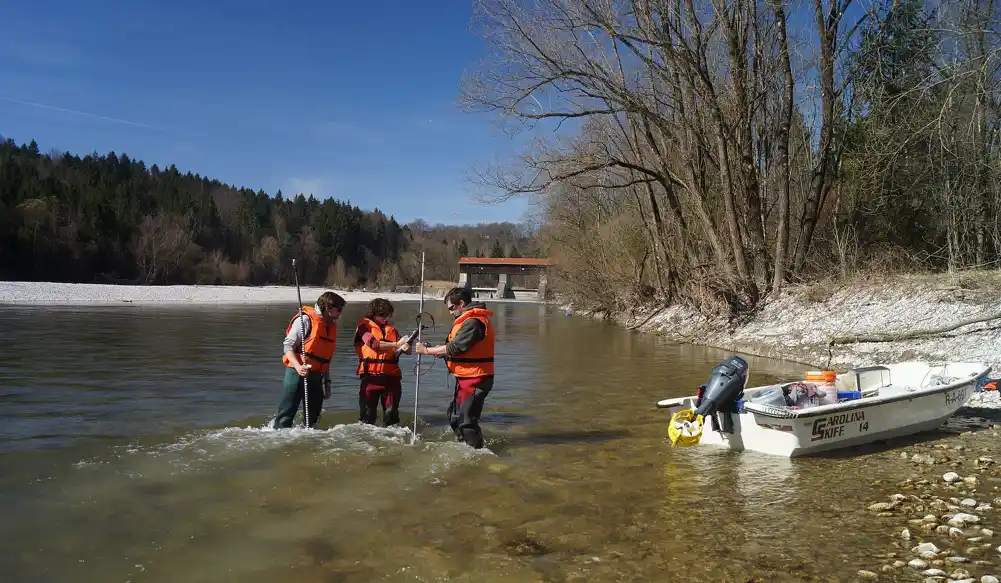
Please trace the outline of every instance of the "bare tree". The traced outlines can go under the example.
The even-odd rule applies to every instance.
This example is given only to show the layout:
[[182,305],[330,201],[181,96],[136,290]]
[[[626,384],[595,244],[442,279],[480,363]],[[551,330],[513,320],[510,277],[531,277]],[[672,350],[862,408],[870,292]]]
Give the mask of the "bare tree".
[[191,242],[191,235],[185,218],[174,214],[160,213],[156,215],[146,215],[140,225],[132,250],[136,258],[140,274],[140,282],[144,284],[154,284],[165,280],[177,266],[186,253]]

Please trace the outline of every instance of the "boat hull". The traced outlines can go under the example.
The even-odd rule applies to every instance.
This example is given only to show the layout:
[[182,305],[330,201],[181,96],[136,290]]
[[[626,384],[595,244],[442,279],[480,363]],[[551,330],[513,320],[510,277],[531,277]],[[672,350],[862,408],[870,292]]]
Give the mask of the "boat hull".
[[[990,367],[984,367],[958,381],[944,385],[897,392],[884,397],[875,397],[788,412],[790,417],[746,409],[730,414],[733,425],[730,434],[715,430],[711,418],[706,418],[700,444],[727,448],[737,451],[749,450],[777,456],[801,457],[934,430],[944,424],[972,395],[978,379],[989,372]],[[657,405],[671,413],[687,408],[694,408],[695,401],[693,397],[663,400]],[[717,413],[718,428],[724,427],[722,414]]]

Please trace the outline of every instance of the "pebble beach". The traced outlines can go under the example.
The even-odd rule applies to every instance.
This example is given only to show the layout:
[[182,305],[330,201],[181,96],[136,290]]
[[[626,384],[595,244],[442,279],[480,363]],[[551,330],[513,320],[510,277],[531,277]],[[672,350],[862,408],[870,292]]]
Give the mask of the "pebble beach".
[[[857,572],[859,580],[922,581],[926,582],[999,583],[1001,566],[1001,496],[996,444],[1001,427],[993,426],[974,431],[960,432],[941,440],[921,443],[894,453],[904,462],[912,464],[911,476],[892,487],[897,491],[882,500],[867,500],[865,511],[887,528],[886,550],[872,553],[872,563]],[[885,490],[888,486],[875,477],[874,490]]]

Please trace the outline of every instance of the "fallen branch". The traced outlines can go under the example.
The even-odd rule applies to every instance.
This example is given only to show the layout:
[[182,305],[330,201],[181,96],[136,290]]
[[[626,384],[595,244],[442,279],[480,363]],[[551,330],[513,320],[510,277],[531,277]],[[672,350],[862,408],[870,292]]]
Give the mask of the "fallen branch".
[[939,328],[919,330],[914,331],[883,334],[859,335],[849,335],[831,338],[828,345],[833,346],[841,344],[868,342],[891,342],[905,340],[910,340],[943,334],[968,325],[1001,319],[1001,312],[996,312],[989,315],[966,319],[952,325]]
[[634,330],[644,325],[655,316],[662,312],[667,306],[663,304],[662,306],[647,316],[647,318],[642,322],[636,325],[628,327],[627,330]]

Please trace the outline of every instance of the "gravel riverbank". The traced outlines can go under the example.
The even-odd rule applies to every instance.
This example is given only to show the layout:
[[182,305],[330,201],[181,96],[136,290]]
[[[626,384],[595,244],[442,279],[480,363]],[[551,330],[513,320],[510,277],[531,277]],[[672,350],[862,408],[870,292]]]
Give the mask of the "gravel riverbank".
[[[961,361],[980,361],[992,365],[991,377],[1001,377],[1001,320],[972,324],[934,337],[886,342],[852,342],[828,348],[830,338],[863,334],[900,334],[952,325],[963,320],[1001,311],[1001,272],[977,272],[963,275],[916,275],[888,277],[884,279],[790,287],[778,296],[769,299],[745,321],[733,324],[722,318],[705,317],[694,310],[679,306],[623,314],[615,318],[620,324],[680,341],[717,347],[744,353],[801,362],[811,367],[831,366],[838,370],[882,362],[904,360]],[[997,392],[974,394],[967,405],[973,407],[1001,408]]]
[[[295,303],[297,298],[295,286],[233,286],[179,285],[157,286],[58,283],[51,282],[0,282],[0,305],[39,305],[96,306],[137,304],[148,305],[232,304]],[[367,302],[376,297],[382,297],[392,301],[418,301],[420,294],[403,293],[351,291],[314,287],[301,287],[303,303],[313,302],[321,293],[330,289],[343,297],[348,302]]]

